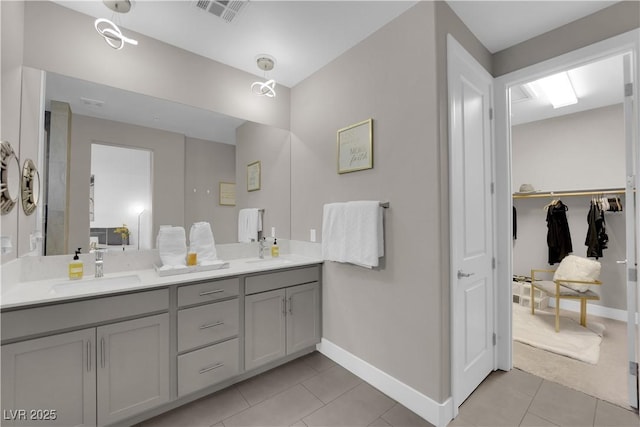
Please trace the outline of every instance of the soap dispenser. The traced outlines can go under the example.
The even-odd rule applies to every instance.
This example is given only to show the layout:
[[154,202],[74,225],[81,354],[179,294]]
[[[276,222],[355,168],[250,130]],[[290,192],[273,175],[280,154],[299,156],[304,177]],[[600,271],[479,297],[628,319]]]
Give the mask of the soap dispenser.
[[274,242],[271,248],[271,254],[272,258],[278,257],[279,255],[279,247],[277,243],[277,239],[275,238],[274,237]]
[[72,280],[82,279],[83,275],[83,262],[80,260],[78,255],[80,254],[81,248],[78,248],[77,252],[76,250],[72,261],[69,264],[68,269],[69,279]]

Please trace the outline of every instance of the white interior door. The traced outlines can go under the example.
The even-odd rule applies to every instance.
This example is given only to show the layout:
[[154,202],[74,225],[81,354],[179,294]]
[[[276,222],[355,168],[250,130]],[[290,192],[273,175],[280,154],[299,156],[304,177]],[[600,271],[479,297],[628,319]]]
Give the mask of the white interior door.
[[493,212],[494,212],[492,173],[492,136],[491,117],[493,79],[485,69],[449,35],[448,40],[449,126],[451,237],[452,358],[452,386],[455,411],[495,367],[494,276]]
[[638,364],[639,356],[638,343],[640,339],[638,326],[636,322],[639,304],[638,299],[638,284],[637,277],[638,255],[637,243],[640,239],[640,231],[638,225],[636,188],[638,187],[637,165],[640,165],[640,154],[637,148],[637,122],[638,112],[634,103],[634,94],[632,78],[632,55],[628,54],[623,57],[625,92],[624,109],[625,121],[626,169],[626,192],[625,196],[626,204],[626,250],[627,258],[626,263],[627,275],[627,331],[629,368],[628,373],[628,389],[630,406],[638,408],[639,389]]

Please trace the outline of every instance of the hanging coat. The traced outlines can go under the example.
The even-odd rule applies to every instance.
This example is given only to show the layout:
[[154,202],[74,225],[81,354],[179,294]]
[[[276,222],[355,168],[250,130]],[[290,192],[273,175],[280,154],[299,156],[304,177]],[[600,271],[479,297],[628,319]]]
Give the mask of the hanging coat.
[[549,251],[548,263],[552,265],[559,262],[567,255],[573,252],[570,232],[566,215],[567,207],[559,199],[556,203],[548,207],[547,212],[547,225],[548,229],[547,240]]
[[607,248],[608,238],[606,231],[604,216],[604,212],[599,208],[598,204],[592,202],[587,218],[588,228],[585,244],[587,247],[586,257],[594,257],[597,259],[603,256],[603,250]]

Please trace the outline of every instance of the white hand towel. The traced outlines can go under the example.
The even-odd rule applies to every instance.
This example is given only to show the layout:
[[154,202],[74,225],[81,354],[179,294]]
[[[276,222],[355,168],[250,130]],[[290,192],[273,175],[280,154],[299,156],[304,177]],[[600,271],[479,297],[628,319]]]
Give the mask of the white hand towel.
[[262,220],[259,209],[255,208],[249,208],[245,209],[240,209],[238,216],[238,242],[245,243],[258,240],[258,231],[262,231]]
[[217,258],[217,254],[214,237],[209,222],[197,222],[191,225],[189,239],[190,247],[190,251],[197,253],[197,259],[199,264],[205,265],[216,260]]
[[346,203],[346,241],[347,245],[346,254],[346,262],[347,262],[370,268],[379,266],[379,257],[384,256],[384,237],[382,220],[383,216],[383,209],[378,201],[355,201]]
[[157,244],[160,256],[163,266],[174,267],[186,266],[186,256],[187,250],[185,229],[182,227],[163,227],[160,228],[157,238]]
[[346,203],[332,203],[330,204],[325,204],[323,208],[322,239],[322,248],[323,258],[329,261],[346,262]]

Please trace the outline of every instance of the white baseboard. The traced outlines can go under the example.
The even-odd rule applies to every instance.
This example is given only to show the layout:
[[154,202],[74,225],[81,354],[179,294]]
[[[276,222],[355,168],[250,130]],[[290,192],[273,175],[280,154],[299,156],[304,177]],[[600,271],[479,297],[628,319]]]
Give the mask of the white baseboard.
[[444,403],[439,403],[404,383],[324,338],[317,346],[317,350],[332,360],[403,405],[437,427],[445,427],[453,417],[452,399],[448,398]]
[[[587,304],[587,320],[591,314],[592,315],[607,318],[624,322],[627,322],[627,311],[603,306],[595,304]],[[565,310],[580,313],[580,304],[576,301],[561,299],[560,308]],[[551,297],[549,299],[549,307],[555,308],[556,305],[555,298]],[[636,314],[636,324],[639,324],[639,318]]]

